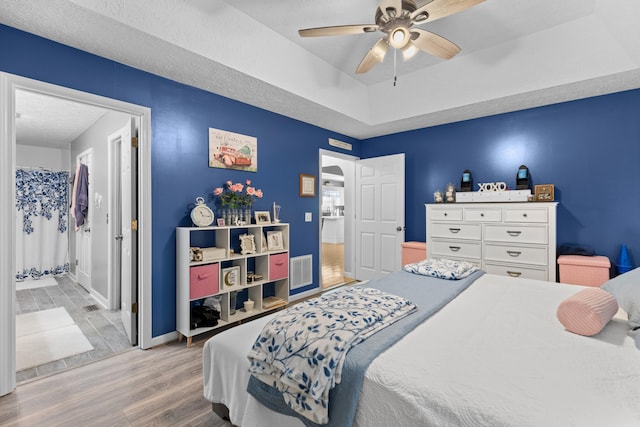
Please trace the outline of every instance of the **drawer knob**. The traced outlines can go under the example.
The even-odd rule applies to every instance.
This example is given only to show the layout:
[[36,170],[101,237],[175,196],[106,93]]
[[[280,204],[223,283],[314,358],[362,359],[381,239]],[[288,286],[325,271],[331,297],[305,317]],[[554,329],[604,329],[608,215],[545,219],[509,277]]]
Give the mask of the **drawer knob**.
[[518,277],[522,274],[521,272],[511,271],[507,271],[507,274],[512,277]]
[[461,248],[462,247],[456,246],[449,246],[449,249],[453,252],[458,252]]
[[523,217],[527,218],[525,217],[527,217],[527,213],[523,213]]
[[508,254],[513,257],[518,257],[521,253],[521,251],[507,251]]
[[519,231],[507,230],[507,233],[511,236],[516,237],[520,235],[521,233],[521,231]]
[[481,213],[480,216],[483,217],[484,217],[484,213]]
[[445,211],[444,216],[446,217],[448,215]]
[[460,230],[460,228],[449,228],[449,231],[454,234],[458,233]]

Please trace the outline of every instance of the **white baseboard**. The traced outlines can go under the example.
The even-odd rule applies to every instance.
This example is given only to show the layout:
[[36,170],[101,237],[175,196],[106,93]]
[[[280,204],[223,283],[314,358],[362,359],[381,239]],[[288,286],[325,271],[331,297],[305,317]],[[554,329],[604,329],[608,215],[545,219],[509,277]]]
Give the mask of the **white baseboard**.
[[177,340],[179,336],[178,332],[173,332],[169,333],[158,336],[151,339],[151,346],[144,349],[150,348],[171,342]]

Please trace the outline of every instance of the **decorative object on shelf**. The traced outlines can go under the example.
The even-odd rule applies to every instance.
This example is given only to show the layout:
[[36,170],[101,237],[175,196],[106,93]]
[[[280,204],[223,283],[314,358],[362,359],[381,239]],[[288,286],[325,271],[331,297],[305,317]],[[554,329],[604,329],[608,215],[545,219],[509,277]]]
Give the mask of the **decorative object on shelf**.
[[260,225],[269,224],[271,223],[271,219],[269,211],[255,211],[255,216],[256,224]]
[[263,298],[263,303],[262,305],[264,309],[269,309],[274,308],[280,306],[286,305],[286,301],[285,301],[278,297],[274,296],[271,296]]
[[252,254],[256,252],[254,236],[253,234],[243,234],[239,236],[241,247],[241,255]]
[[275,223],[279,223],[280,221],[280,214],[281,206],[276,204],[275,200],[273,203],[273,222]]
[[193,262],[199,262],[203,260],[203,254],[201,248],[197,247],[190,247],[190,261]]
[[268,250],[280,250],[284,249],[284,244],[282,235],[282,231],[267,231],[267,244]]
[[217,221],[217,225],[220,226],[225,226],[225,219],[223,218],[218,218]]
[[257,172],[257,138],[245,135],[217,129],[209,128],[209,167],[239,170],[253,172]]
[[237,298],[237,291],[231,291],[229,294],[229,314],[233,316],[236,312]]
[[450,183],[446,186],[445,193],[446,201],[447,203],[451,203],[455,202],[455,197],[456,191],[455,186],[451,183]]
[[487,192],[506,191],[508,187],[507,186],[505,182],[492,182],[488,183],[478,183],[479,189],[478,191],[483,192]]
[[316,193],[316,186],[315,181],[316,179],[314,175],[300,174],[299,177],[299,193],[300,197],[315,197]]
[[190,217],[194,225],[201,227],[208,226],[212,224],[214,219],[214,214],[212,210],[206,205],[203,197],[197,197],[195,207],[191,211]]
[[521,165],[517,171],[516,182],[516,190],[521,190],[530,189],[530,174],[529,170],[526,165]]
[[247,273],[247,283],[250,284],[258,282],[262,280],[264,275],[256,274],[252,271],[251,271]]
[[222,271],[222,284],[223,284],[222,288],[223,290],[238,286],[240,281],[240,266],[234,266],[232,267],[224,268],[220,271]]
[[534,185],[534,201],[542,201],[549,202],[554,201],[554,184],[545,184],[543,185]]
[[468,192],[472,191],[473,187],[473,181],[471,172],[467,169],[465,170],[464,170],[462,175],[460,187],[460,192]]
[[434,192],[434,202],[437,203],[443,203],[444,200],[442,191],[440,190],[438,190]]
[[225,248],[213,247],[207,247],[203,248],[199,248],[202,254],[202,261],[206,262],[221,259],[226,257],[226,252]]
[[234,183],[229,180],[224,183],[222,187],[218,187],[213,190],[213,195],[218,197],[219,203],[223,211],[225,221],[225,225],[243,225],[251,223],[251,210],[255,199],[264,197],[261,189],[257,189],[251,185],[251,180],[246,180],[244,184],[240,183]]
[[249,313],[253,311],[255,303],[251,300],[248,300],[244,302],[244,308],[245,312]]

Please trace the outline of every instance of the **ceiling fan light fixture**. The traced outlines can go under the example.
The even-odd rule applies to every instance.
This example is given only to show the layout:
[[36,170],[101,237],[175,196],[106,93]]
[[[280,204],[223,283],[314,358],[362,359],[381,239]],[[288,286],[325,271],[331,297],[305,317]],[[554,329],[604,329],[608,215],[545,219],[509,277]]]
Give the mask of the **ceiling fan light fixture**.
[[410,59],[414,56],[419,52],[419,48],[414,44],[410,42],[409,42],[402,48],[402,52],[403,58],[406,61]]
[[429,16],[429,15],[426,11],[421,13],[420,13],[414,17],[413,16],[413,21],[416,23],[421,23],[427,20]]
[[389,36],[389,44],[395,48],[400,49],[407,45],[410,39],[410,35],[408,30],[404,27],[397,27],[390,31]]

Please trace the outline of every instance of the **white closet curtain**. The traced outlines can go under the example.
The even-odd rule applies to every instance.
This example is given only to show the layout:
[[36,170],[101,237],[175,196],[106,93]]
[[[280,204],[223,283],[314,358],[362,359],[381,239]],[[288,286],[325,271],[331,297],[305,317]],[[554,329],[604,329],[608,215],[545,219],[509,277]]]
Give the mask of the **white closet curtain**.
[[16,176],[16,280],[21,280],[62,274],[69,271],[68,250],[68,210],[69,206],[68,189],[69,171],[52,171],[40,169],[17,168]]

